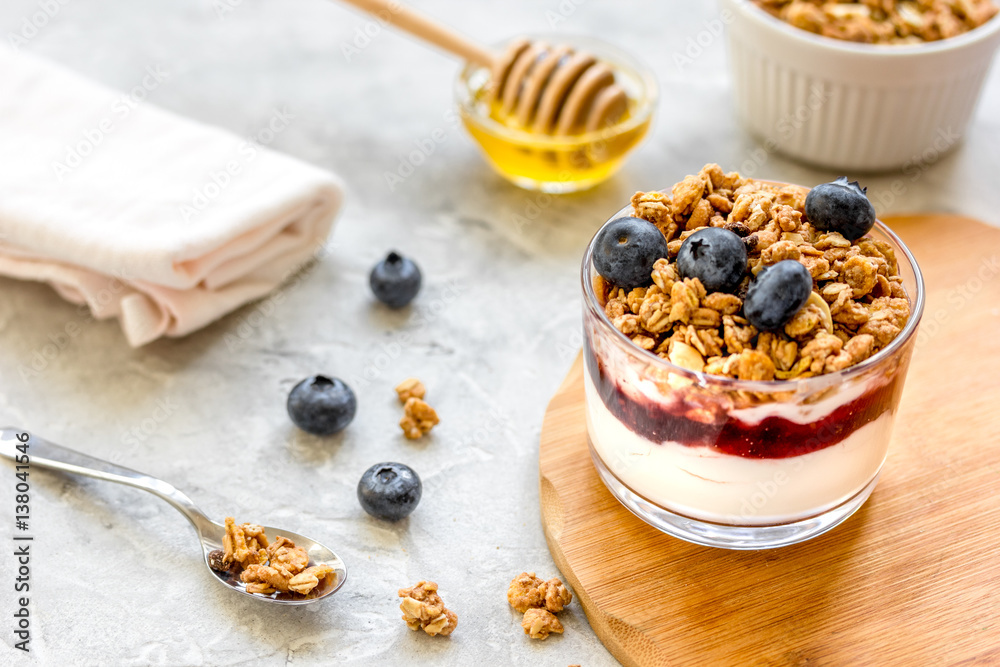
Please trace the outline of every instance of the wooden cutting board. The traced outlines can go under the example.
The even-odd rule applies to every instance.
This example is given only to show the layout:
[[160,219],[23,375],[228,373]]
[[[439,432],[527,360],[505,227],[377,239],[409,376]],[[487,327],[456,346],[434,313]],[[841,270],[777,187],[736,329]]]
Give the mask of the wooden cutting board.
[[625,665],[945,665],[1000,664],[1000,231],[972,220],[948,216],[914,216],[886,220],[913,251],[925,275],[928,298],[888,457],[878,486],[867,504],[844,524],[809,542],[776,550],[741,552],[695,546],[661,533],[632,515],[605,489],[592,466],[587,447],[583,407],[582,365],[579,358],[548,407],[541,437],[540,456],[542,519],[550,550],[604,645]]

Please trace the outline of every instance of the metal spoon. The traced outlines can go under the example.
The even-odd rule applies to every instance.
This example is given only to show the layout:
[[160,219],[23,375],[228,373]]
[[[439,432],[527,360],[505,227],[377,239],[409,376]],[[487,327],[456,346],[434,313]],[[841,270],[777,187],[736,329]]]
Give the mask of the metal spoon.
[[25,469],[46,468],[128,485],[145,490],[165,500],[189,520],[197,532],[202,546],[204,562],[215,579],[229,588],[259,600],[288,605],[308,604],[332,595],[344,584],[347,574],[345,563],[327,547],[307,537],[286,530],[264,525],[267,535],[273,539],[281,534],[309,552],[310,565],[328,564],[334,569],[333,580],[329,578],[305,597],[296,594],[276,593],[269,596],[248,593],[236,573],[216,571],[209,566],[209,553],[223,548],[224,526],[211,520],[182,492],[162,480],[75,451],[44,440],[21,429],[6,427],[0,429],[0,455]]

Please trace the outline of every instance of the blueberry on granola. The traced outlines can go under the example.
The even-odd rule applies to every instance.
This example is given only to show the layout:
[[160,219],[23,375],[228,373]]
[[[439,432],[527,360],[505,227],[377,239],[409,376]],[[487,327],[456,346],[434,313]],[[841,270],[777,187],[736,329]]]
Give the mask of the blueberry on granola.
[[358,484],[357,495],[362,508],[369,514],[377,518],[389,521],[396,521],[404,518],[411,514],[420,501],[422,493],[422,484],[416,472],[404,464],[392,462],[375,464],[365,472]]
[[876,210],[866,195],[867,188],[861,188],[857,181],[849,182],[845,175],[832,182],[816,186],[808,194],[805,201],[805,215],[816,229],[828,232],[837,232],[852,242],[858,240],[871,230],[876,220]]
[[416,296],[420,289],[422,281],[422,276],[419,268],[413,261],[393,251],[373,268],[370,274],[370,287],[377,298],[388,306],[395,309],[402,308],[409,304]]
[[615,220],[605,226],[599,233],[594,246],[594,265],[600,275],[608,281],[627,290],[650,284],[653,265],[658,259],[668,257],[667,241],[656,226],[642,218],[624,217]]
[[292,422],[301,429],[309,433],[322,436],[331,435],[344,429],[354,418],[357,407],[355,394],[348,385],[339,379],[318,375],[306,379],[297,384],[288,395],[287,410]]
[[807,302],[812,291],[813,282],[810,274],[804,265],[795,260],[784,260],[762,269],[750,286],[744,302],[744,315],[749,322],[760,331],[774,332],[783,328]]
[[708,292],[732,292],[740,283],[745,273],[748,259],[747,248],[740,236],[730,230],[714,227],[707,227],[697,231],[687,238],[681,246],[677,258],[677,268],[683,278],[698,278]]

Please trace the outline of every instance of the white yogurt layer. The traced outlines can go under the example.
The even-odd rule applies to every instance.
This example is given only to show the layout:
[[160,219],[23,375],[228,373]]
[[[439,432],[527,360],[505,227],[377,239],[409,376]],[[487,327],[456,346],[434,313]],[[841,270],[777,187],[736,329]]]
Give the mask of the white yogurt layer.
[[[837,444],[807,454],[780,459],[755,459],[726,454],[701,446],[695,447],[669,441],[657,444],[631,431],[606,408],[588,372],[585,379],[587,426],[591,441],[601,459],[617,478],[635,492],[665,509],[690,518],[731,525],[767,525],[787,523],[811,517],[840,505],[863,489],[880,470],[887,452],[893,416],[888,410],[876,420],[865,425]],[[769,415],[754,414],[759,419],[772,415],[786,417],[787,406],[773,405]],[[850,396],[836,403],[842,404],[858,396]],[[753,408],[760,414],[763,407]]]

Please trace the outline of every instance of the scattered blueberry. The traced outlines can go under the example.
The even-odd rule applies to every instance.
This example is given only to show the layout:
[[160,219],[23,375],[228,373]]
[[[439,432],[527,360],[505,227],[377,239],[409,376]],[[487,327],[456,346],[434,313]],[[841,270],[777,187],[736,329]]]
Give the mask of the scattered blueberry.
[[707,227],[697,231],[687,238],[681,246],[677,259],[677,266],[681,276],[685,278],[698,278],[709,293],[716,292],[731,292],[738,286],[746,271],[748,258],[746,245],[741,237],[733,231],[714,227]]
[[415,298],[421,287],[422,279],[420,268],[411,260],[392,250],[384,260],[375,265],[370,274],[370,287],[377,298],[391,308],[401,308],[406,306]]
[[794,260],[783,260],[760,271],[749,287],[744,303],[744,315],[759,331],[777,331],[790,321],[793,317],[808,301],[813,285],[812,277],[804,265]]
[[420,501],[422,493],[422,484],[416,472],[404,464],[392,462],[375,464],[365,472],[358,484],[357,495],[362,508],[369,514],[377,518],[389,521],[397,521],[411,514]]
[[668,257],[667,243],[663,235],[655,225],[643,219],[631,217],[623,217],[608,223],[598,234],[594,248],[594,264],[599,274],[614,285],[627,289],[648,285],[651,281],[652,266],[658,259]]
[[319,375],[302,380],[290,392],[287,403],[288,414],[296,426],[309,433],[316,435],[330,435],[345,429],[355,416],[357,405],[355,394],[342,380]]
[[814,227],[822,231],[838,232],[847,239],[853,241],[861,238],[871,230],[876,220],[876,211],[866,195],[867,188],[861,188],[857,181],[849,182],[846,176],[832,182],[815,186],[807,196],[805,204],[805,214]]

